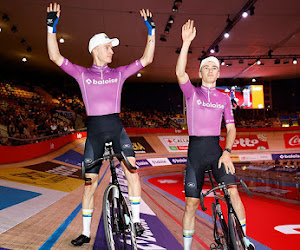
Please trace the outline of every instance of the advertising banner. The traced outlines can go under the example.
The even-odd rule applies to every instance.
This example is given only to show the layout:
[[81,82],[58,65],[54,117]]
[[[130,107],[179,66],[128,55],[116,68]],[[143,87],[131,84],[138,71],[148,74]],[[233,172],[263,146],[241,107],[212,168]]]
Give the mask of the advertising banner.
[[264,134],[258,134],[256,135],[237,135],[232,148],[234,150],[260,150],[269,149],[269,147],[266,135]]
[[148,142],[146,141],[144,137],[130,137],[131,143],[132,141],[133,148],[135,152],[136,153],[155,153],[155,152]]
[[274,160],[278,159],[281,160],[285,160],[300,159],[300,153],[290,153],[288,154],[272,154],[272,159]]
[[284,134],[284,139],[286,149],[287,148],[300,148],[300,133],[287,133],[289,134]]
[[169,152],[187,152],[188,148],[189,138],[188,136],[159,136],[159,138],[160,140]]

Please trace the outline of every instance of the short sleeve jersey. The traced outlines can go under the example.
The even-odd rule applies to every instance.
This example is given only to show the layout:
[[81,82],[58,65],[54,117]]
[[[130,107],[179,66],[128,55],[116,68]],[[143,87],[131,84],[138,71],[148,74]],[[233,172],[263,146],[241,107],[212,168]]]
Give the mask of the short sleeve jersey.
[[209,88],[204,86],[198,87],[193,86],[189,79],[185,84],[180,84],[180,88],[181,88],[184,94],[186,100],[189,135],[194,136],[219,136],[221,131],[221,124],[223,116],[226,124],[234,123],[234,119],[229,96],[219,91],[215,87]]
[[107,66],[101,66],[93,65],[89,68],[87,68],[73,64],[67,59],[65,57],[61,69],[76,79],[80,87],[87,114],[89,116],[99,116],[116,113],[120,113],[121,97],[121,93],[124,82],[126,79],[136,73],[143,68],[139,59],[129,65],[116,68],[111,68]]

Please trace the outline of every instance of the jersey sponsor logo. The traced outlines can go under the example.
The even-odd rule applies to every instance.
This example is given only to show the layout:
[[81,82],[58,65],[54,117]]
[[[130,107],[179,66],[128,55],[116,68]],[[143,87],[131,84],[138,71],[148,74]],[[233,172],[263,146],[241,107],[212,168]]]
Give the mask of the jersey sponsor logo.
[[198,98],[197,103],[198,105],[202,105],[203,107],[214,108],[224,109],[224,105],[217,103],[206,102],[202,101],[199,99]]
[[87,80],[86,78],[86,82],[89,86],[90,84],[97,85],[99,84],[100,85],[114,83],[118,82],[118,78],[113,78],[115,79],[110,78],[107,80],[100,80],[98,81],[94,79],[92,80],[88,78]]

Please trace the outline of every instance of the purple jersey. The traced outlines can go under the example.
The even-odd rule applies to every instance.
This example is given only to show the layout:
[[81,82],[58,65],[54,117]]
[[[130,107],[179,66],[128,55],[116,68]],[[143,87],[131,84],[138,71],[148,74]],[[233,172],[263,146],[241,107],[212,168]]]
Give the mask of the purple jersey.
[[68,59],[65,58],[61,67],[64,71],[76,79],[80,87],[84,103],[86,108],[86,112],[88,116],[98,116],[116,113],[120,113],[121,95],[122,87],[126,79],[136,73],[143,68],[139,59],[129,65],[116,68],[110,68],[107,66],[101,66],[93,65],[89,68],[85,68],[71,63]]
[[179,84],[182,90],[186,99],[187,111],[187,117],[188,123],[189,135],[194,136],[219,136],[221,131],[221,125],[223,114],[224,116],[225,124],[234,123],[234,119],[231,107],[231,104],[229,96],[219,91],[215,88],[210,88],[203,86],[197,88],[193,86],[189,80],[184,84]]

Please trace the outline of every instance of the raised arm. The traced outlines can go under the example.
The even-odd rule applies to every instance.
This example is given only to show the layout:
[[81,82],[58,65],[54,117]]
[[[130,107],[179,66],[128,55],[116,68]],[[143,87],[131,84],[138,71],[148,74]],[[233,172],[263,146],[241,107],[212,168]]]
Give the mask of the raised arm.
[[48,52],[50,60],[57,64],[59,66],[61,66],[63,62],[64,58],[63,57],[60,53],[57,40],[56,33],[56,28],[59,18],[61,10],[60,9],[60,5],[56,3],[52,4],[51,2],[48,8],[47,6],[47,44]]
[[139,11],[148,29],[148,33],[147,42],[143,55],[140,60],[143,67],[145,67],[151,63],[152,63],[154,55],[155,47],[155,26],[154,22],[152,18],[152,13],[148,10],[143,9]]
[[186,74],[186,70],[188,51],[191,43],[195,37],[196,35],[196,29],[194,26],[194,21],[192,20],[188,20],[182,27],[182,39],[183,41],[181,50],[177,61],[176,70],[176,74],[179,84],[183,84],[187,82],[189,78],[187,72]]

